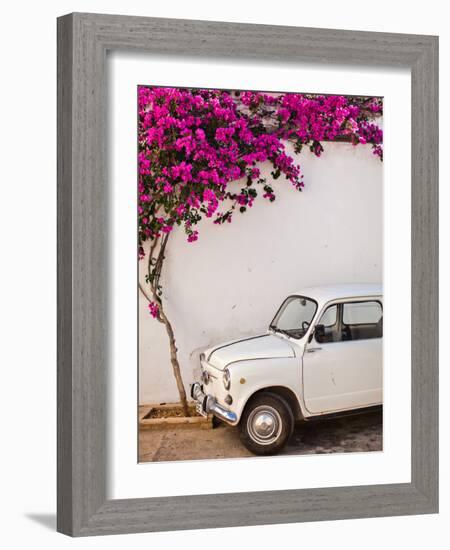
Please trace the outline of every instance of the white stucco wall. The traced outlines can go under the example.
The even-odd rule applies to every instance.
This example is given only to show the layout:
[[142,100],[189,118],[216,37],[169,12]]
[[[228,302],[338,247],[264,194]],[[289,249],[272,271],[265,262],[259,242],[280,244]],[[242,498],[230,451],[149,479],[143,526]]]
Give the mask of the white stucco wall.
[[[322,157],[318,158],[305,149],[298,158],[304,174],[305,189],[300,193],[281,177],[274,184],[278,196],[274,203],[258,198],[252,209],[242,215],[236,214],[233,223],[217,226],[207,219],[199,224],[199,241],[188,244],[182,230],[176,229],[170,238],[162,277],[165,307],[176,334],[181,367],[186,389],[199,373],[198,353],[200,349],[222,341],[259,333],[266,330],[281,301],[290,293],[306,285],[348,282],[380,282],[382,278],[382,204],[383,164],[372,153],[370,146],[355,147],[342,143],[327,143]],[[178,396],[169,358],[168,341],[163,325],[150,317],[145,299],[139,296],[139,398],[141,403],[154,403],[176,401]],[[140,262],[140,280],[144,282],[145,262]],[[262,171],[269,174],[269,164]]]

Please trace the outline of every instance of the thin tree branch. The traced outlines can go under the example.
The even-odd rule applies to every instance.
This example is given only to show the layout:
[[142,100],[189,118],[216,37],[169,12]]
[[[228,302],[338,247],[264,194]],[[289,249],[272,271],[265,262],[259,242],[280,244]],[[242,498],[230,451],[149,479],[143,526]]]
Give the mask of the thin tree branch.
[[165,251],[167,243],[169,236],[168,232],[163,238],[156,262],[154,272],[154,278],[153,282],[154,288],[158,291],[160,277],[161,275],[162,267],[165,256]]
[[143,287],[140,281],[139,282],[139,289],[143,295],[147,300],[148,302],[152,302],[152,301],[145,289]]

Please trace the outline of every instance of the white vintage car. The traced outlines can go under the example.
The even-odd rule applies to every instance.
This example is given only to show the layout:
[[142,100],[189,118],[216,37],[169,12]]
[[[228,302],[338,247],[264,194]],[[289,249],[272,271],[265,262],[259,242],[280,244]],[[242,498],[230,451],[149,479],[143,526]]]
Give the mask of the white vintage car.
[[191,388],[191,397],[195,400],[198,412],[204,415],[211,414],[233,426],[239,426],[242,442],[252,452],[260,455],[275,454],[286,444],[293,431],[295,421],[359,412],[382,404],[382,358],[383,302],[381,285],[367,284],[342,284],[306,288],[287,297],[282,304],[265,334],[221,344],[206,350],[200,356],[202,372],[201,382],[195,382]]

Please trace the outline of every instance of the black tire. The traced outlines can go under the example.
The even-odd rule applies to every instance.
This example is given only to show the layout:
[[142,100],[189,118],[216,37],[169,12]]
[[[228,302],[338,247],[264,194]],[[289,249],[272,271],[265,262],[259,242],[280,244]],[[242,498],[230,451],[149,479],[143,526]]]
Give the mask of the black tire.
[[285,399],[278,395],[270,392],[263,392],[254,396],[246,406],[239,425],[241,441],[248,450],[256,455],[270,455],[277,454],[286,444],[293,432],[294,426],[294,419],[292,411]]

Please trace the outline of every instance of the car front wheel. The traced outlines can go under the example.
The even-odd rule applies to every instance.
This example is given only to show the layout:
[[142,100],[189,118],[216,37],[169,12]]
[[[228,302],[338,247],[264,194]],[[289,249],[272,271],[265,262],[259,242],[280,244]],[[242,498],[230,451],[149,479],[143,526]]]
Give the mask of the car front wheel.
[[267,392],[264,392],[253,397],[246,407],[240,422],[240,433],[242,442],[248,450],[257,455],[269,455],[278,453],[285,445],[292,434],[294,425],[294,420],[293,415],[288,403],[281,397],[275,394]]

